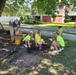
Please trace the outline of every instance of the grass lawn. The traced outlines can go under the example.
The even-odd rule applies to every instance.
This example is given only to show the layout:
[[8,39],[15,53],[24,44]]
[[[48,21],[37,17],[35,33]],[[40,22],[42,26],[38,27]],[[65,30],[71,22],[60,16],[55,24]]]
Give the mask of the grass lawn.
[[[49,26],[47,27],[53,26],[57,26],[70,27],[74,27],[74,26],[76,23],[74,22],[61,23],[49,22],[43,22],[45,23],[38,24],[34,24],[32,25],[44,26]],[[6,22],[2,22],[3,25],[8,25],[10,23]],[[31,24],[30,23],[30,25],[31,25]]]
[[[53,55],[52,58],[49,58],[49,56],[45,54],[44,54],[41,62],[36,66],[34,66],[30,69],[27,68],[22,66],[20,68],[18,65],[14,65],[10,64],[7,62],[5,62],[5,60],[7,60],[6,58],[4,61],[0,61],[0,75],[76,75],[76,62],[74,62],[74,59],[76,59],[76,41],[73,41],[65,40],[66,44],[66,46],[64,50],[59,54],[57,55]],[[46,54],[50,54],[51,56],[50,52],[52,52],[50,51]],[[44,37],[47,38],[49,37]]]
[[56,23],[52,22],[54,23],[46,22],[45,23],[39,24],[37,25],[42,26],[43,26],[47,27],[45,26],[50,27],[62,26],[66,28],[66,27],[71,28],[73,28],[76,23],[74,22],[62,23]]
[[[21,66],[15,65],[8,63],[8,61],[5,61],[9,59],[7,58],[2,61],[0,61],[0,75],[76,75],[76,62],[74,62],[74,59],[76,59],[76,41],[65,40],[66,46],[64,50],[59,54],[57,55],[53,55],[51,59],[50,57],[49,59],[49,56],[47,54],[51,55],[52,55],[51,52],[51,50],[46,54],[45,53],[42,57],[42,59],[40,63],[36,66],[34,66],[31,68],[30,69],[23,66],[19,67]],[[53,26],[49,24],[48,27]],[[45,26],[44,25],[46,26],[47,25],[45,24],[41,26]],[[50,37],[46,37],[44,38],[48,38]],[[55,23],[54,26],[56,25]]]
[[63,26],[65,28],[74,28],[74,25],[70,25],[62,24],[54,24],[50,23],[52,24],[39,24],[39,26],[48,27],[52,27]]

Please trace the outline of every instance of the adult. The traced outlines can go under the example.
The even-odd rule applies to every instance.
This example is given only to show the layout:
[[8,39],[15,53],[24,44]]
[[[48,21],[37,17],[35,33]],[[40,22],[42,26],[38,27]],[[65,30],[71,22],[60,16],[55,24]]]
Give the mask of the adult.
[[15,39],[11,36],[15,35],[18,35],[19,30],[20,26],[20,21],[17,19],[12,19],[9,21],[10,33],[12,43],[14,40]]
[[53,40],[52,45],[56,50],[53,52],[57,53],[63,50],[65,46],[65,42],[63,38],[60,36],[58,32],[55,32],[56,40]]

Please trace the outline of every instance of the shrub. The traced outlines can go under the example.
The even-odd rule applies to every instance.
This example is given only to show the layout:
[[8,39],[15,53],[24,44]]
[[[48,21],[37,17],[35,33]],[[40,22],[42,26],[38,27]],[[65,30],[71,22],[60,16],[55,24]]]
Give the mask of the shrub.
[[32,18],[30,15],[24,14],[24,15],[20,17],[20,19],[21,23],[25,24],[29,24],[33,23]]
[[63,21],[65,22],[71,22],[71,18],[68,18]]
[[65,10],[65,18],[64,22],[70,22],[71,20],[71,19],[68,14],[68,12],[69,11]]

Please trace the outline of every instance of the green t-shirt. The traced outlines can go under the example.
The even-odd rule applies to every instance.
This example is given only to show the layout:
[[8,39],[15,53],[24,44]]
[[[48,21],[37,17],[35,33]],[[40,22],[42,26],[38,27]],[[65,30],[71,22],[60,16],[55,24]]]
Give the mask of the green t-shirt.
[[57,36],[57,39],[55,40],[59,41],[59,42],[61,46],[65,46],[65,44],[64,40],[61,36]]
[[58,31],[60,35],[61,35],[63,31],[61,27]]
[[37,42],[39,42],[41,40],[41,36],[40,35],[36,33],[35,36],[36,43]]
[[28,34],[22,41],[30,40],[31,38],[30,34],[29,36]]

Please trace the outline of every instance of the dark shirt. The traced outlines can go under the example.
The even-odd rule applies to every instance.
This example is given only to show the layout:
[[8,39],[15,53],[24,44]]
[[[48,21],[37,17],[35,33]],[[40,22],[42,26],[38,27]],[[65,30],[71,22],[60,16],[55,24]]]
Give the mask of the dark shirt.
[[9,26],[16,27],[18,26],[16,25],[20,25],[20,21],[17,19],[13,20],[13,19],[9,21]]

